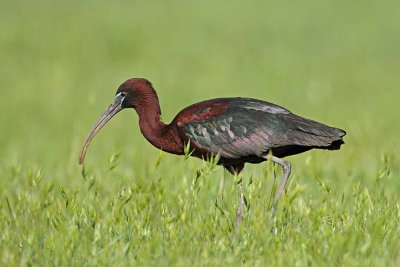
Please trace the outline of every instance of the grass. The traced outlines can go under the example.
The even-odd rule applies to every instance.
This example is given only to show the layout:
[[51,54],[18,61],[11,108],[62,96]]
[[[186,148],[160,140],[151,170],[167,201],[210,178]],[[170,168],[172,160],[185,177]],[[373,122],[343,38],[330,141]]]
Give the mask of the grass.
[[[395,1],[335,2],[309,0],[297,3],[264,1],[241,2],[215,1],[118,2],[72,1],[64,3],[25,0],[4,3],[0,12],[1,108],[0,134],[0,266],[82,265],[86,266],[133,265],[176,265],[319,266],[323,265],[368,266],[396,266],[400,265],[399,141],[400,130],[397,103],[400,96],[398,15]],[[118,85],[130,77],[145,77],[151,80],[158,91],[165,121],[169,122],[179,110],[196,101],[223,96],[245,96],[259,98],[279,104],[298,114],[344,129],[348,132],[343,149],[335,152],[313,151],[287,158],[294,165],[290,183],[278,207],[276,221],[268,220],[268,207],[281,170],[271,164],[247,165],[243,174],[244,189],[249,205],[236,242],[232,242],[233,224],[237,202],[235,180],[220,168],[199,160],[160,153],[141,136],[136,115],[131,111],[122,112],[103,129],[90,146],[84,168],[76,163],[82,141],[97,118],[110,102]]]

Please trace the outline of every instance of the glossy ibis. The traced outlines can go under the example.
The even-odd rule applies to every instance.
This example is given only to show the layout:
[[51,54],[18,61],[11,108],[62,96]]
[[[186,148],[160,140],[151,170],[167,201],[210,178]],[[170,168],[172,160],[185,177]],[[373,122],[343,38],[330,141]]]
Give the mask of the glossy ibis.
[[[124,108],[134,108],[139,116],[139,124],[141,132],[148,141],[156,147],[164,151],[179,155],[184,154],[184,148],[187,143],[193,151],[191,155],[200,158],[207,158],[218,155],[219,159],[218,164],[221,165],[234,175],[241,172],[245,163],[259,163],[269,159],[283,167],[283,177],[277,190],[271,210],[272,215],[281,196],[291,171],[291,164],[281,158],[307,151],[313,148],[335,150],[340,148],[345,131],[325,125],[321,123],[298,116],[286,109],[272,103],[250,98],[221,98],[209,100],[194,104],[180,111],[170,124],[165,124],[160,120],[161,112],[156,91],[148,80],[140,78],[134,78],[126,81],[118,88],[113,102],[100,117],[92,129],[84,142],[79,159],[79,164],[83,163],[87,147],[97,132],[116,114]],[[238,187],[239,205],[236,215],[238,225],[241,221],[244,203],[240,183]]]

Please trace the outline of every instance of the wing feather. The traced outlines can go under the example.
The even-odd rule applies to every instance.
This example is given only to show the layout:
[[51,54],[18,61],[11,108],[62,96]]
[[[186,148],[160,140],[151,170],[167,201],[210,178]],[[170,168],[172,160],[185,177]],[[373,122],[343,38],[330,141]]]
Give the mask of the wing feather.
[[298,116],[279,106],[266,102],[258,100],[242,98],[234,98],[225,108],[225,112],[211,116],[205,116],[201,113],[206,119],[202,120],[196,119],[190,120],[186,119],[180,127],[187,136],[199,147],[208,151],[213,154],[218,154],[222,157],[234,159],[249,156],[255,156],[260,157],[270,150],[278,149],[293,146],[316,147],[326,147],[339,140],[345,135],[344,131]]

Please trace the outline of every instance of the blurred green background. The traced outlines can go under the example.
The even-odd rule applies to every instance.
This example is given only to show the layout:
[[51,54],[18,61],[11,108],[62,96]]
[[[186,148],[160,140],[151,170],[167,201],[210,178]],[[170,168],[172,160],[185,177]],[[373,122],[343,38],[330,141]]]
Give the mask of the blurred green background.
[[[4,1],[0,10],[0,111],[0,174],[1,212],[5,219],[1,225],[11,231],[3,237],[3,258],[8,255],[4,263],[23,261],[28,262],[35,255],[41,255],[40,249],[24,254],[22,249],[5,248],[8,242],[27,242],[29,235],[15,236],[11,227],[11,213],[28,230],[30,225],[45,224],[44,211],[28,212],[29,203],[42,201],[41,193],[32,193],[28,180],[40,170],[42,184],[52,185],[53,202],[61,201],[60,187],[79,191],[84,185],[77,159],[82,141],[98,117],[111,102],[118,86],[129,77],[144,77],[151,81],[158,93],[165,122],[169,123],[181,109],[195,102],[210,98],[243,96],[262,99],[285,107],[297,114],[346,130],[345,144],[342,150],[335,152],[314,151],[292,157],[294,182],[306,186],[300,197],[309,203],[321,196],[314,176],[329,184],[338,201],[343,194],[351,194],[354,185],[358,184],[371,191],[371,195],[387,194],[392,209],[399,205],[399,139],[400,59],[399,4],[395,1],[180,1],[24,1]],[[94,175],[105,200],[118,193],[121,187],[162,178],[166,199],[180,194],[177,185],[186,174],[191,179],[191,173],[203,163],[197,159],[184,160],[174,155],[159,154],[141,135],[136,114],[129,110],[121,113],[110,122],[92,142],[86,157],[86,170]],[[260,177],[266,166],[248,164],[244,176]],[[215,192],[210,190],[198,205],[205,207],[214,205]],[[223,172],[220,167],[205,182],[218,185]],[[120,151],[117,167],[110,171],[110,157]],[[159,169],[154,171],[154,162],[161,157]],[[228,191],[229,198],[235,203],[235,193]],[[399,256],[388,255],[386,259],[398,260]],[[390,220],[399,223],[399,214]],[[53,246],[53,255],[61,257]],[[383,177],[379,187],[376,182]],[[198,264],[203,264],[199,255]]]

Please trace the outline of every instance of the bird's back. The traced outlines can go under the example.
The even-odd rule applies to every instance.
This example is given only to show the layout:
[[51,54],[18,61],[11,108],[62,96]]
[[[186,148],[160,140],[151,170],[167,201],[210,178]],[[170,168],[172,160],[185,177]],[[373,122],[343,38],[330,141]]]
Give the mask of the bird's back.
[[247,162],[258,162],[263,160],[263,156],[270,151],[279,158],[303,152],[313,148],[338,149],[343,142],[342,137],[346,134],[342,130],[311,120],[295,115],[288,110],[272,103],[250,98],[220,98],[201,102],[190,106],[181,111],[175,118],[173,122],[177,125],[181,133],[185,135],[197,149],[214,155],[218,154],[224,159],[238,160],[243,159]]

